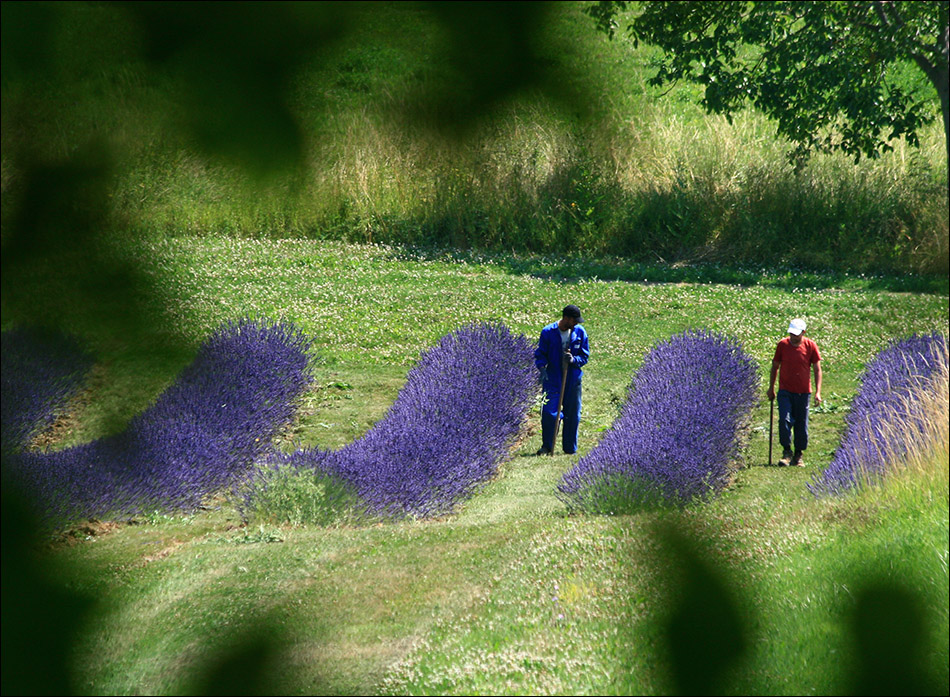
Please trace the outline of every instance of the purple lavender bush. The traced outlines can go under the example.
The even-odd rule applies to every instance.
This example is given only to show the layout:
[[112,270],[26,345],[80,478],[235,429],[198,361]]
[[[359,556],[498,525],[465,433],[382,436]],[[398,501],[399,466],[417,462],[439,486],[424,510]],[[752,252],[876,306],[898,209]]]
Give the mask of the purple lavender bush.
[[92,359],[72,340],[62,335],[22,329],[3,332],[0,336],[0,364],[2,368],[0,394],[0,438],[3,453],[13,453],[26,447],[36,432],[52,423],[58,410],[79,387],[85,374],[92,365]]
[[[422,354],[419,362],[408,374],[407,383],[386,415],[363,437],[337,451],[302,450],[287,456],[270,470],[269,477],[282,467],[311,472],[343,484],[335,491],[355,493],[363,514],[384,517],[432,517],[450,512],[454,506],[496,473],[498,464],[508,456],[509,450],[538,394],[532,347],[523,335],[514,336],[501,324],[475,323],[462,328],[442,338],[439,343]],[[263,496],[268,477],[252,479],[247,500],[252,509],[255,497]]]
[[654,346],[633,379],[622,413],[596,446],[564,475],[556,494],[570,509],[599,513],[616,513],[648,507],[686,504],[716,494],[727,485],[757,397],[758,376],[756,364],[735,341],[705,330],[688,330]]
[[937,333],[923,336],[913,335],[907,338],[893,341],[866,365],[858,393],[847,416],[844,434],[829,466],[807,485],[815,496],[840,495],[866,484],[878,481],[885,476],[889,468],[899,464],[915,444],[920,444],[930,430],[929,423],[933,418],[921,394],[941,372],[945,377],[947,370],[947,339]]
[[143,512],[195,509],[206,496],[236,482],[252,465],[278,428],[292,417],[296,400],[310,380],[308,352],[310,341],[291,325],[260,321],[244,321],[227,324],[201,346],[194,361],[149,409],[132,419],[123,433],[55,453],[22,452],[11,458],[15,478],[29,496],[39,504],[40,513],[49,521],[66,522],[80,517],[131,516]]

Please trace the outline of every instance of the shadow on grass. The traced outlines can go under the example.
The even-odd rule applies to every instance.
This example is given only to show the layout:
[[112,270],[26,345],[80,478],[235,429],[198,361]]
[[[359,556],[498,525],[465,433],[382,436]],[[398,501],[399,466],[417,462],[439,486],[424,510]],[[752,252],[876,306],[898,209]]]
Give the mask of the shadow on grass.
[[[659,609],[658,622],[653,628],[631,623],[624,639],[629,647],[643,646],[642,632],[654,632],[649,664],[656,667],[654,687],[661,693],[701,695],[745,693],[751,675],[746,668],[757,649],[769,640],[762,633],[763,622],[757,617],[747,578],[721,553],[726,540],[695,531],[674,520],[661,518],[651,533],[657,545],[650,563],[656,575],[655,604]],[[819,691],[826,689],[850,695],[910,695],[941,694],[947,690],[933,670],[933,656],[938,652],[926,620],[923,596],[912,589],[914,579],[895,579],[884,571],[890,562],[879,557],[859,572],[844,580],[853,593],[840,618],[845,630],[841,638],[825,647],[838,661],[832,661],[827,685],[811,686]],[[760,683],[751,688],[760,693],[770,693],[776,686]]]
[[664,283],[727,284],[745,286],[761,286],[785,289],[829,289],[904,292],[944,295],[950,293],[950,280],[947,276],[889,275],[860,274],[837,271],[785,267],[761,268],[728,265],[717,263],[650,263],[618,258],[598,258],[566,254],[562,256],[526,253],[522,254],[438,247],[394,246],[393,258],[452,263],[495,265],[511,274],[528,276],[565,283],[587,280],[621,281],[639,283]]

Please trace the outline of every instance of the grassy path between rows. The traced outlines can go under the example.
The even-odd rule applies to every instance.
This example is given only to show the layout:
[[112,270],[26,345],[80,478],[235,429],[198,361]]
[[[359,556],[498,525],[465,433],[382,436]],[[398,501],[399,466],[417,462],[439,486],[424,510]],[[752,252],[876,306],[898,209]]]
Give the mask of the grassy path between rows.
[[[77,657],[87,691],[113,694],[185,692],[217,662],[252,651],[271,689],[296,694],[447,693],[568,694],[662,692],[671,689],[659,646],[670,581],[661,570],[658,531],[670,526],[696,534],[734,589],[760,642],[752,647],[736,683],[745,689],[786,694],[841,690],[848,643],[846,619],[849,587],[867,571],[890,569],[926,591],[929,605],[939,608],[946,585],[946,508],[909,517],[901,511],[888,517],[886,504],[876,511],[833,503],[819,506],[800,495],[806,471],[758,467],[742,471],[734,488],[710,506],[686,512],[613,517],[567,517],[550,492],[570,458],[517,457],[457,515],[443,520],[331,529],[259,527],[229,530],[224,511],[124,527],[108,535],[60,550],[57,556],[85,570],[77,585],[103,595],[108,612],[100,613]],[[930,617],[929,636],[946,639],[946,601],[942,616]],[[867,537],[856,545],[851,537],[856,531]]]

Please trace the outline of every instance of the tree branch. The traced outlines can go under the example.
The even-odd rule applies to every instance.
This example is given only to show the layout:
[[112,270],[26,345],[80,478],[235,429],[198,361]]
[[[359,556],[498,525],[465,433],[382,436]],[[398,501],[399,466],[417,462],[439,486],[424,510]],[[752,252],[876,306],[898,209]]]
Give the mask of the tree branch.
[[[909,56],[923,69],[920,60],[925,60],[932,70],[937,67],[936,62],[928,54],[933,51],[947,59],[948,51],[939,45],[940,41],[939,36],[933,45],[919,40],[920,34],[919,28],[915,29],[913,37],[906,34],[907,25],[895,3],[890,0],[875,0],[872,5],[882,24],[886,28],[894,31],[897,42],[903,46]],[[872,28],[867,25],[856,21],[857,25],[874,30],[879,30],[879,28]],[[947,36],[947,32],[945,27],[943,36]]]

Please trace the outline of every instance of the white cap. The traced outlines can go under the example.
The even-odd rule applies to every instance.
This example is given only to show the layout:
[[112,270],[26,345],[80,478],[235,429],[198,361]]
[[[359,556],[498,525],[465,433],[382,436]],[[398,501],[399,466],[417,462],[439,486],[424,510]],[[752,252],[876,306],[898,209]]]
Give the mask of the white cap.
[[806,330],[806,323],[803,319],[797,318],[791,321],[788,328],[788,332],[795,335],[799,335]]

